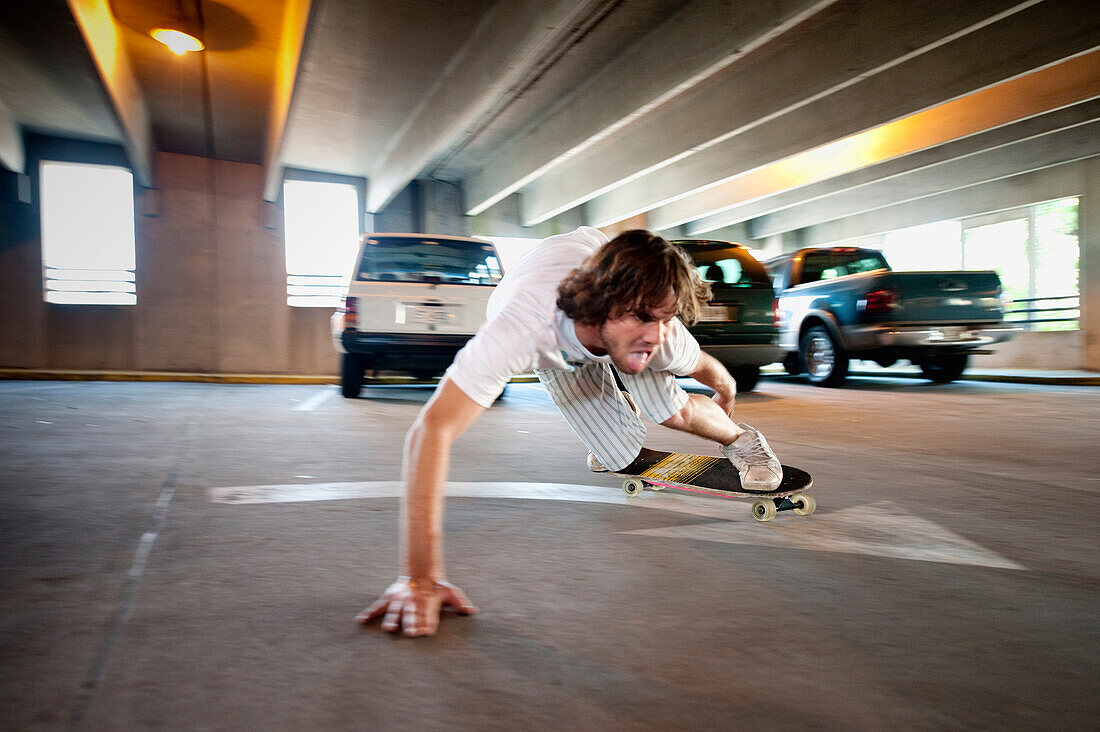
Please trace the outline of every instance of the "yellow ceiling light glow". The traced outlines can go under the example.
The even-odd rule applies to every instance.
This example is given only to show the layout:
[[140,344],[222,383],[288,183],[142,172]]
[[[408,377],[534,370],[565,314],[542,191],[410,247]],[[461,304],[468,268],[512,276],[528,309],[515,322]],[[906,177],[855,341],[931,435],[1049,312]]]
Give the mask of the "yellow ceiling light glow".
[[204,50],[205,46],[198,38],[182,31],[165,28],[157,28],[150,31],[149,36],[168,47],[174,53],[181,56],[188,52]]

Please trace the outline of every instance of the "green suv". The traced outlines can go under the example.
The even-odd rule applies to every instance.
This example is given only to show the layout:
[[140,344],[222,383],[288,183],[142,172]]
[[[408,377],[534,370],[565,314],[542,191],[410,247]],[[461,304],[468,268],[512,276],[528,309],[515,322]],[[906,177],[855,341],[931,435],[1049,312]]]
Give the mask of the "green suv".
[[701,314],[699,321],[690,329],[704,351],[721,361],[735,378],[739,391],[750,391],[757,385],[760,367],[780,360],[782,356],[778,343],[779,330],[777,300],[770,280],[763,266],[752,256],[748,247],[725,241],[691,239],[671,241],[691,255],[700,274],[712,286],[712,298]]

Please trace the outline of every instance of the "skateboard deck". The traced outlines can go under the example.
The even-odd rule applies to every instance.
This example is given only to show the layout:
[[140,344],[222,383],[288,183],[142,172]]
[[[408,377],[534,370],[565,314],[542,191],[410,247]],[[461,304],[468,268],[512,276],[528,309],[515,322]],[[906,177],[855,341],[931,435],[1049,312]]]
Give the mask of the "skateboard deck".
[[614,474],[627,478],[623,483],[623,491],[629,496],[638,496],[647,485],[657,491],[669,488],[724,497],[751,497],[755,499],[752,505],[752,516],[760,521],[771,521],[778,511],[792,510],[799,515],[810,515],[817,506],[813,498],[805,493],[812,485],[812,477],[804,471],[783,464],[783,479],[777,490],[769,492],[751,491],[742,487],[736,468],[725,458],[643,449],[633,463]]

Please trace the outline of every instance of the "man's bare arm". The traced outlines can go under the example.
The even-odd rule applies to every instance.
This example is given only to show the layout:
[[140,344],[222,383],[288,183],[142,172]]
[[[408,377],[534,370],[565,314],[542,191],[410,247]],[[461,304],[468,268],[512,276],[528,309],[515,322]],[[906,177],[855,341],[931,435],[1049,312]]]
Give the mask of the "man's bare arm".
[[696,369],[688,376],[715,390],[714,397],[710,399],[698,394],[691,394],[681,411],[661,424],[668,427],[687,432],[727,445],[737,439],[744,431],[731,420],[736,394],[736,384],[733,378],[719,361],[702,351]]
[[485,409],[469,397],[446,376],[421,412],[406,437],[403,479],[405,486],[402,508],[402,576],[372,605],[358,615],[357,620],[364,624],[384,615],[383,629],[393,632],[403,632],[406,636],[432,635],[438,627],[442,607],[446,605],[463,614],[478,612],[460,590],[446,581],[443,563],[442,532],[444,493],[452,444]]
[[716,359],[705,352],[700,352],[700,357],[695,370],[690,377],[714,390],[713,400],[721,406],[724,412],[730,417],[733,413],[737,390],[736,382],[727,369]]

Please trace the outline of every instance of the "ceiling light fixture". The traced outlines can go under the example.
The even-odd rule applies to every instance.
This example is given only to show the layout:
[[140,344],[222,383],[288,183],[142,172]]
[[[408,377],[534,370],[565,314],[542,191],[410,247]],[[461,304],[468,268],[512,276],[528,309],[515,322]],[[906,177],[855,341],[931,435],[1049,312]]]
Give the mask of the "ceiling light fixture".
[[165,45],[174,53],[181,56],[187,52],[203,50],[205,47],[201,40],[194,36],[179,30],[164,28],[155,28],[148,33],[154,39]]

